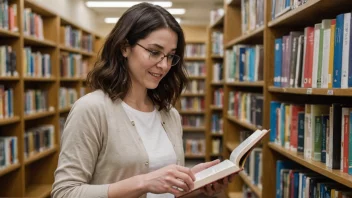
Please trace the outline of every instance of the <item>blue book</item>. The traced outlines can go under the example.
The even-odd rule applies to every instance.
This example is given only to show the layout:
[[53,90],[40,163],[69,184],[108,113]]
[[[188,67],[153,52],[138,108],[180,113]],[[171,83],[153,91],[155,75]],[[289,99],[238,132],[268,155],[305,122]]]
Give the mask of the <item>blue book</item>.
[[337,16],[336,21],[335,40],[334,47],[334,52],[333,71],[333,88],[341,88],[341,76],[342,62],[342,58],[343,38],[344,18],[344,14],[341,14]]
[[295,167],[297,165],[294,162],[290,161],[283,161],[280,160],[276,161],[276,198],[282,198],[283,194],[282,196],[283,189],[281,189],[281,170],[284,169],[291,169]]
[[240,47],[239,50],[240,59],[239,70],[239,81],[244,81],[245,69],[245,61],[246,61],[245,59],[246,55],[245,57],[246,51],[246,47]]
[[274,86],[279,87],[281,86],[281,82],[282,64],[282,38],[277,38],[279,39],[275,39],[275,48],[274,61],[275,59],[274,66]]
[[277,134],[279,129],[277,129],[277,116],[276,111],[279,107],[280,109],[281,102],[273,101],[271,101],[270,106],[270,138],[270,142],[275,142],[276,136],[277,138],[276,134]]

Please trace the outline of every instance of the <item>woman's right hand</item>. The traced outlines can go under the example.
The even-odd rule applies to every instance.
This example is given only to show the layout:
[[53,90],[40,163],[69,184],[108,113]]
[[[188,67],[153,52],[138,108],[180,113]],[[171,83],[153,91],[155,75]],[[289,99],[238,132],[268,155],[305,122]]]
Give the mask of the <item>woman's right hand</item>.
[[[162,168],[144,175],[143,178],[146,187],[146,191],[152,193],[157,194],[170,193],[176,196],[176,197],[180,195],[193,189],[194,185],[193,182],[195,179],[195,177],[191,170],[191,169],[181,166],[173,164]],[[182,191],[176,188],[182,189]]]

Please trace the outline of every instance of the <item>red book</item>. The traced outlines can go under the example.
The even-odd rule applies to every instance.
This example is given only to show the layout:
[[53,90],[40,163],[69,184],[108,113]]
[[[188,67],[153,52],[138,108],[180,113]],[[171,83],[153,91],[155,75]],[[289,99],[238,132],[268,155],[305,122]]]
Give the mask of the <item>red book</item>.
[[304,88],[311,88],[312,86],[312,74],[313,66],[314,38],[314,27],[306,27],[305,30],[305,41],[306,39],[305,46],[306,44],[305,49],[304,55],[305,53],[304,60]]

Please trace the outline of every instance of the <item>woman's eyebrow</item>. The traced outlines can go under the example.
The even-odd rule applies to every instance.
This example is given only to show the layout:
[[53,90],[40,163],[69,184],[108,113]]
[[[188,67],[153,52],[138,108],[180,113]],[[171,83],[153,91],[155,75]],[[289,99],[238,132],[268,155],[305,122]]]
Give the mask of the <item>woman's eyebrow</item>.
[[[151,45],[160,49],[161,50],[165,49],[164,48],[164,47],[158,44],[154,44],[156,43],[152,44],[148,44]],[[171,50],[171,52],[174,51],[176,51],[177,48],[175,48]]]

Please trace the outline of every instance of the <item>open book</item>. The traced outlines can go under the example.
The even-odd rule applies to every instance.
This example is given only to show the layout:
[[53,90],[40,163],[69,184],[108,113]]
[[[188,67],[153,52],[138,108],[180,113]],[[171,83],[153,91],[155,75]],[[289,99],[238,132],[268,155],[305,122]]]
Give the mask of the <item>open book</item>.
[[[202,187],[206,185],[222,179],[228,176],[242,171],[246,160],[249,155],[251,151],[254,147],[270,130],[256,130],[256,131],[235,148],[231,153],[229,160],[225,160],[220,163],[206,169],[195,174],[196,179],[194,182],[194,187],[193,191]],[[185,194],[191,193],[190,191]]]

